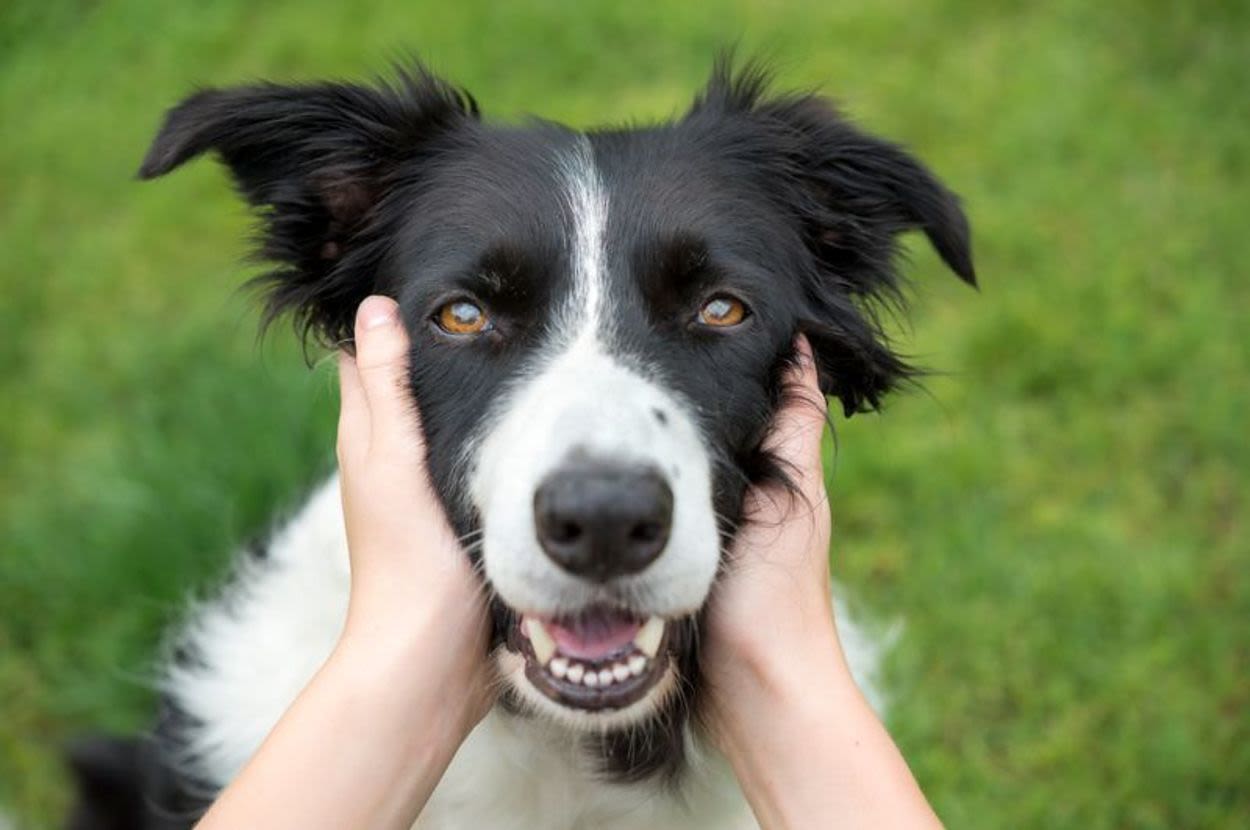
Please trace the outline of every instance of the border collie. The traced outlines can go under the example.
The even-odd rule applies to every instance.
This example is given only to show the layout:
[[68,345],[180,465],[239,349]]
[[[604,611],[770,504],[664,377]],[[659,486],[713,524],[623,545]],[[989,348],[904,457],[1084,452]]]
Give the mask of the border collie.
[[[514,125],[483,123],[473,97],[416,65],[379,84],[261,85],[199,91],[171,110],[140,168],[144,180],[161,176],[204,153],[215,153],[261,218],[268,320],[290,311],[305,338],[348,344],[358,302],[375,292],[397,298],[411,341],[410,379],[428,438],[430,472],[448,514],[491,588],[495,662],[504,687],[500,702],[465,743],[416,825],[423,828],[723,828],[755,826],[728,769],[699,735],[701,612],[718,575],[734,565],[726,556],[747,486],[786,474],[760,445],[783,394],[780,381],[798,331],[812,343],[823,390],[849,414],[872,409],[913,371],[888,343],[875,311],[899,297],[899,234],[918,228],[958,277],[974,283],[968,224],[956,196],[906,150],[860,131],[820,95],[770,93],[765,71],[721,60],[686,114],[662,125],[580,131],[540,119]],[[330,651],[345,615],[350,574],[336,480],[330,480],[264,544],[246,552],[228,588],[194,613],[164,674],[162,715],[154,737],[140,741],[101,740],[80,745],[73,760],[83,795],[75,827],[185,828],[240,768]],[[842,626],[861,677],[870,656],[849,624]]]

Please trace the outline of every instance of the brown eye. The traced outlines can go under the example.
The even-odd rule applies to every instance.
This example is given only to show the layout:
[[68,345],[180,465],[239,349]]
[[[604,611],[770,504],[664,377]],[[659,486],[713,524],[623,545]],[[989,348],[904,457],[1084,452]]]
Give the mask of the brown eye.
[[489,328],[489,321],[486,314],[481,307],[468,300],[457,300],[447,303],[440,308],[435,318],[437,325],[444,331],[450,334],[461,335],[471,335],[481,333]]
[[723,295],[712,298],[701,309],[699,313],[699,321],[705,325],[716,327],[729,327],[738,325],[747,317],[747,307],[738,299]]

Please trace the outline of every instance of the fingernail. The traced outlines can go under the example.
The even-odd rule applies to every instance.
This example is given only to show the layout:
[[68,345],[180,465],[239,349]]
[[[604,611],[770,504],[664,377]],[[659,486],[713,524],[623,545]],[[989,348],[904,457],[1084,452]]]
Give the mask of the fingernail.
[[800,334],[795,338],[795,349],[798,362],[800,366],[807,366],[813,362],[813,357],[810,345],[807,339],[804,335]]
[[382,296],[374,295],[366,298],[361,304],[358,311],[358,320],[361,326],[366,330],[378,328],[382,326],[391,324],[395,318],[397,306],[393,300]]

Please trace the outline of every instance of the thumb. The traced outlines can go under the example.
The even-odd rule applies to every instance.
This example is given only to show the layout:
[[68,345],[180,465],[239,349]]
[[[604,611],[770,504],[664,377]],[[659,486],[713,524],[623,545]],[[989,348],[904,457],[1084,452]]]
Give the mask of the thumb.
[[787,370],[783,378],[783,402],[775,417],[774,422],[764,446],[798,474],[800,487],[810,494],[823,487],[823,470],[821,462],[821,441],[827,421],[827,402],[819,387],[818,376],[810,344],[801,334],[796,340],[796,361]]
[[375,295],[366,298],[359,307],[355,324],[356,367],[362,392],[369,412],[371,447],[411,447],[420,443],[421,435],[414,405],[407,388],[407,377],[409,340],[401,322],[395,301],[387,297]]

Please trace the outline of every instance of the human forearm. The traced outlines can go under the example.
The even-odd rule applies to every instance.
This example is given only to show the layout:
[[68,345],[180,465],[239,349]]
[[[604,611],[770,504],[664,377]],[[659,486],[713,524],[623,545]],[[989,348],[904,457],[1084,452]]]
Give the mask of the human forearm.
[[465,691],[431,680],[441,672],[430,658],[429,638],[440,636],[433,623],[416,626],[402,639],[393,632],[385,641],[355,633],[347,635],[201,823],[200,828],[408,828],[435,787],[476,718],[475,705]]
[[[733,704],[719,714],[717,728],[719,740],[762,827],[769,830],[836,826],[840,828],[928,828],[941,826],[918,787],[896,746],[850,676],[831,627],[827,638],[819,634],[800,648],[804,656],[800,661],[791,655],[777,660],[770,652],[744,658],[732,692]],[[795,673],[796,664],[805,668]]]

